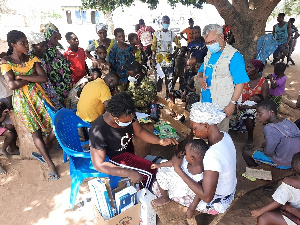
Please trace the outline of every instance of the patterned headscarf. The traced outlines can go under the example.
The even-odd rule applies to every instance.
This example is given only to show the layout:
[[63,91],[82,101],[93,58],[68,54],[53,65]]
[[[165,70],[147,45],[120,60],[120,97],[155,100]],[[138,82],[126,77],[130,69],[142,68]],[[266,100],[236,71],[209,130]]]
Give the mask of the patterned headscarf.
[[107,31],[108,30],[108,26],[107,25],[102,23],[98,23],[96,26],[96,33],[98,33],[98,31],[103,30]]
[[51,36],[55,33],[57,32],[57,30],[49,27],[49,28],[46,29],[44,34],[45,38],[47,41],[50,40]]
[[38,44],[42,42],[46,41],[45,36],[41,33],[36,33],[32,32],[28,35],[27,36],[30,46],[34,44]]
[[190,114],[190,120],[196,123],[206,123],[210,125],[214,125],[220,123],[226,116],[227,115],[219,110],[219,106],[217,104],[205,102],[204,103],[198,102],[197,102],[192,105],[192,106]]

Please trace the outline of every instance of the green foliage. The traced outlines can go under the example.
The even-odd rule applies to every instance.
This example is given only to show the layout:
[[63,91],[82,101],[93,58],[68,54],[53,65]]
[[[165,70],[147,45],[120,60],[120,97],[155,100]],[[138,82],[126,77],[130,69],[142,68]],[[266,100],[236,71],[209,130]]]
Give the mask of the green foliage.
[[[85,9],[96,9],[100,11],[107,12],[111,12],[115,10],[116,8],[120,7],[129,6],[133,4],[135,0],[81,0],[82,2],[82,8]],[[168,1],[171,6],[175,6],[176,3],[181,3],[184,5],[189,6],[193,6],[197,8],[202,8],[202,4],[206,1],[204,0],[168,0]],[[154,9],[158,6],[159,0],[140,0],[141,2],[146,3],[148,4],[150,9]]]
[[287,16],[296,15],[300,15],[300,1],[298,0],[284,0],[282,5],[277,6],[273,11],[270,16],[272,18],[276,18],[278,14],[282,12],[286,14]]

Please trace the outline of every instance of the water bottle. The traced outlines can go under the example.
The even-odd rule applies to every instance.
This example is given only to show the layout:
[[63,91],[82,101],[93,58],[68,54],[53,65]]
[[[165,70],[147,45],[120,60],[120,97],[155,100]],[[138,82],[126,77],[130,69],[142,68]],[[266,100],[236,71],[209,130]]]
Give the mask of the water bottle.
[[154,120],[155,121],[157,121],[158,120],[157,115],[157,105],[153,100],[152,103],[150,105],[150,118]]

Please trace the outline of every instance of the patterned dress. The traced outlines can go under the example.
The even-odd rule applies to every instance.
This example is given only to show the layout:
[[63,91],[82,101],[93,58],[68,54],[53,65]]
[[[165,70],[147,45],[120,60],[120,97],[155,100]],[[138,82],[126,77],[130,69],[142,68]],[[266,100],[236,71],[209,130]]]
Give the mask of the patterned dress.
[[114,45],[111,49],[109,55],[109,61],[111,65],[112,71],[116,72],[120,77],[120,84],[127,84],[128,82],[128,75],[127,71],[126,66],[129,66],[135,59],[133,55],[133,50],[132,46],[128,45],[126,49],[122,50],[123,49],[120,49],[118,45]]
[[[40,129],[44,132],[51,128],[52,126],[50,117],[42,101],[44,99],[48,102],[50,102],[49,98],[45,94],[43,88],[37,83],[33,83],[29,82],[28,84],[20,88],[13,91],[13,97],[12,101],[15,114],[20,118],[25,127],[27,127],[31,133],[32,133]],[[6,60],[2,60],[1,71],[4,73],[12,70],[15,76],[25,76],[32,75],[34,70],[34,66],[35,62],[41,62],[38,58],[31,55],[28,62],[20,64],[15,64]]]
[[62,54],[56,47],[51,45],[50,41],[47,41],[47,48],[48,46],[45,56],[45,65],[44,69],[48,76],[49,80],[53,86],[59,98],[61,104],[64,105],[69,92],[71,88],[71,81],[72,83],[71,76],[72,72],[70,68],[70,63],[64,58]]

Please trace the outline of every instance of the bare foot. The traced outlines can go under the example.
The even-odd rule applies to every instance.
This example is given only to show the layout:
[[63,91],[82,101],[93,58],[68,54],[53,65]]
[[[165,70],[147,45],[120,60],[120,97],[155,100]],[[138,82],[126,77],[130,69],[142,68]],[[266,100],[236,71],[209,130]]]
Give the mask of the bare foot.
[[157,207],[160,206],[167,204],[170,200],[171,199],[167,198],[161,197],[162,198],[158,198],[152,201],[152,204]]
[[4,167],[0,166],[0,175],[2,175],[6,174],[6,171],[2,168]]
[[7,160],[9,156],[9,155],[5,150],[3,151],[4,150],[0,150],[0,156],[4,156]]

